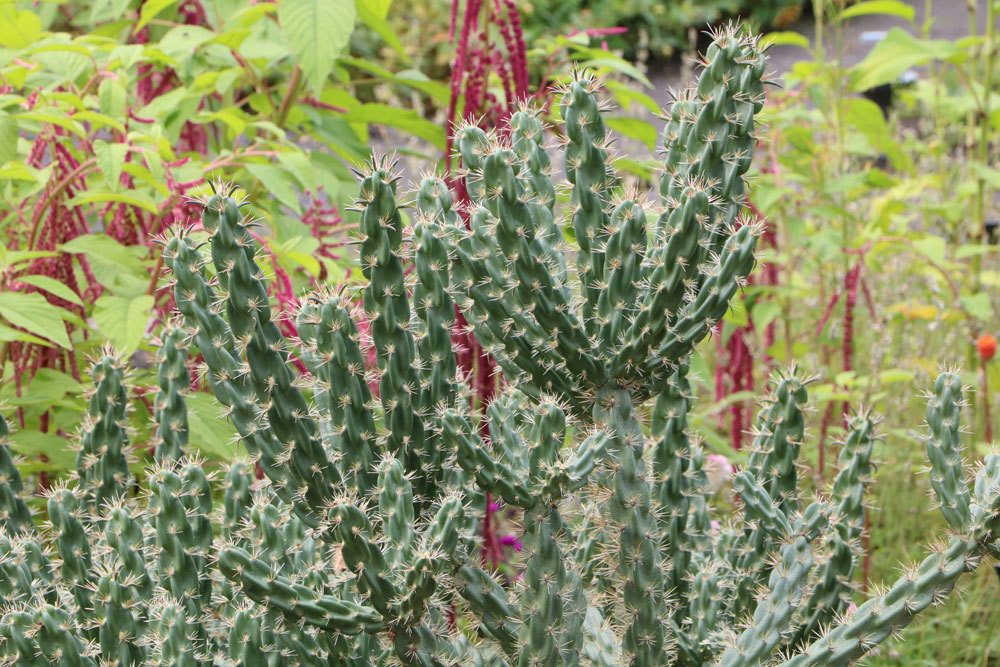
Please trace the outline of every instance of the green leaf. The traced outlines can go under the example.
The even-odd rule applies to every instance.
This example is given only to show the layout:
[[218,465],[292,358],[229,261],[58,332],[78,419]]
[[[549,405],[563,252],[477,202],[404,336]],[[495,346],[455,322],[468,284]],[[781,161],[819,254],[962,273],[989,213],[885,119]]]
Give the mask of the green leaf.
[[53,405],[63,402],[70,394],[69,401],[82,390],[82,385],[71,376],[51,368],[40,368],[21,395],[10,399],[11,404],[17,407],[39,405],[50,409]]
[[145,265],[139,258],[139,253],[146,254],[149,250],[144,246],[136,246],[126,247],[107,235],[101,234],[82,235],[58,247],[65,252],[85,255],[98,280],[106,287],[113,289],[121,287],[128,297],[144,293],[149,280]]
[[231,461],[236,457],[238,443],[234,429],[225,415],[225,408],[212,396],[206,393],[194,392],[186,397],[189,425],[189,445],[206,456],[219,461]]
[[946,59],[954,56],[961,51],[954,43],[944,40],[931,40],[918,38],[898,27],[894,27],[889,30],[884,38],[876,44],[865,58],[851,69],[852,85],[853,91],[864,91],[882,84],[893,82],[909,68],[925,64],[936,59]]
[[156,205],[146,194],[135,191],[127,193],[120,193],[97,191],[90,190],[77,195],[67,202],[67,206],[72,207],[93,203],[117,202],[137,207],[154,214],[159,213]]
[[278,202],[300,214],[301,206],[298,195],[292,182],[292,178],[288,171],[269,165],[253,163],[246,165],[246,168]]
[[43,455],[47,458],[46,469],[59,471],[73,469],[76,464],[76,454],[70,439],[51,433],[46,433],[36,430],[26,430],[12,434],[11,439],[14,451],[24,456],[31,457]]
[[809,49],[810,44],[808,38],[799,33],[790,31],[778,31],[768,33],[761,38],[760,43],[761,48],[765,49],[771,46],[780,45],[796,46],[805,49]]
[[128,151],[128,144],[118,143],[111,144],[103,140],[94,140],[93,147],[96,161],[98,166],[103,174],[106,183],[111,190],[118,189],[121,174]]
[[336,58],[345,47],[354,28],[356,13],[354,0],[281,0],[278,7],[278,19],[293,54],[304,75],[307,84],[314,94],[318,94],[333,68]]
[[940,237],[927,237],[925,238],[916,240],[912,242],[913,246],[931,260],[937,264],[942,264],[946,258],[946,243],[944,239]]
[[980,321],[987,322],[991,320],[993,313],[993,308],[988,294],[981,292],[973,295],[962,295],[961,301],[964,308],[968,313]]
[[658,136],[657,128],[651,123],[645,120],[639,118],[625,117],[605,117],[605,124],[611,129],[629,138],[642,142],[645,146],[651,150],[655,150]]
[[912,23],[915,17],[915,8],[910,5],[899,0],[865,0],[844,9],[835,20],[844,20],[861,16],[878,15],[896,16]]
[[34,12],[27,10],[20,10],[12,3],[0,4],[0,46],[18,49],[29,46],[37,40],[41,33],[42,25],[40,17]]
[[85,306],[79,296],[68,286],[64,283],[49,276],[43,275],[25,275],[16,277],[16,281],[31,285],[62,299],[80,306]]
[[133,33],[137,33],[166,8],[176,3],[179,0],[148,0],[143,2],[139,20],[134,28]]
[[51,304],[41,294],[35,293],[27,294],[9,291],[0,293],[0,316],[10,323],[42,338],[49,340],[66,349],[72,349],[64,324],[62,314],[66,311]]
[[1000,170],[990,167],[978,162],[968,162],[969,171],[978,179],[982,180],[992,188],[996,189],[1000,189]]
[[402,109],[379,103],[369,103],[347,112],[342,118],[349,122],[382,125],[394,127],[429,142],[436,147],[443,150],[446,144],[444,129],[438,124],[427,120],[415,111],[408,109]]
[[148,294],[130,298],[104,295],[96,301],[93,317],[99,328],[118,351],[128,354],[136,350],[143,339],[154,303],[154,298]]
[[404,62],[409,62],[409,58],[392,25],[387,20],[388,10],[392,0],[361,0],[356,6],[359,19],[364,23],[398,54],[402,57]]
[[5,164],[16,158],[17,154],[18,128],[16,120],[7,114],[0,112],[0,165]]
[[124,116],[127,103],[127,92],[124,86],[116,80],[108,78],[102,81],[99,87],[98,92],[99,105],[101,112],[111,117],[120,118]]

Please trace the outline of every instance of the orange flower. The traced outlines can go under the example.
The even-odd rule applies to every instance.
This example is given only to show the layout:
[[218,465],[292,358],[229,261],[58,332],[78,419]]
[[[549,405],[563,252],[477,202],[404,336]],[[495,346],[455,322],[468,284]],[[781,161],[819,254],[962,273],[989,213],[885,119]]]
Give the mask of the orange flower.
[[979,357],[984,362],[991,360],[995,356],[997,349],[997,340],[994,336],[987,334],[983,334],[977,340],[976,345]]

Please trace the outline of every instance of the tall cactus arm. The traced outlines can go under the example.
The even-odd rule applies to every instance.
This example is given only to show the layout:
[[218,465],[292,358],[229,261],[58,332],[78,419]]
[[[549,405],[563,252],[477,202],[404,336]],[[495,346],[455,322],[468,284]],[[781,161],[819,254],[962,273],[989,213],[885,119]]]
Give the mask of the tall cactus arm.
[[159,387],[154,407],[154,417],[156,424],[156,448],[154,453],[156,461],[179,460],[185,451],[188,441],[188,413],[184,398],[190,387],[190,376],[187,368],[188,352],[185,332],[179,327],[171,325],[166,328],[161,337],[162,343],[159,351],[158,380]]
[[410,329],[411,313],[404,280],[402,259],[400,255],[403,236],[403,221],[396,202],[396,179],[387,163],[374,162],[362,182],[356,208],[360,211],[361,257],[362,270],[369,282],[364,292],[364,307],[371,320],[371,332],[380,372],[379,396],[385,411],[384,421],[387,429],[385,447],[389,453],[402,459],[407,470],[427,476],[433,463],[425,453],[425,431],[420,410],[420,379],[415,367],[416,349],[413,334]]
[[288,450],[288,443],[279,441],[273,429],[269,428],[265,412],[256,404],[254,393],[250,386],[246,364],[237,356],[231,329],[215,308],[217,295],[204,276],[204,260],[189,236],[179,233],[167,241],[164,252],[165,262],[173,273],[175,299],[187,325],[194,331],[195,340],[208,368],[207,378],[215,396],[228,410],[228,414],[250,453],[257,457],[263,471],[271,480],[277,494],[287,501],[302,498],[295,505],[296,511],[313,527],[321,523],[323,499],[332,494],[332,485],[322,467],[313,468],[326,460],[325,452],[319,461],[309,460],[310,451],[293,447]]
[[813,562],[810,542],[804,537],[799,537],[781,547],[779,561],[771,571],[766,595],[756,606],[751,623],[737,639],[736,645],[726,650],[717,662],[720,667],[750,667],[762,664],[781,642],[784,632],[797,609],[803,594]]
[[10,432],[7,421],[0,414],[0,532],[10,536],[23,532],[34,533],[35,529],[30,510],[22,497],[24,492],[23,483],[17,467],[18,462],[10,447]]
[[612,189],[618,182],[608,166],[607,135],[596,93],[599,82],[592,77],[582,76],[570,83],[562,98],[560,106],[566,134],[565,171],[571,184],[574,208],[572,220],[573,231],[580,250],[578,260],[582,292],[584,297],[583,320],[589,334],[593,335],[598,327],[598,321],[594,316],[597,311],[605,269],[605,249]]
[[960,431],[963,402],[963,389],[960,378],[955,372],[941,373],[936,380],[933,392],[929,398],[926,413],[926,420],[930,431],[926,448],[930,466],[930,481],[942,513],[948,523],[953,529],[960,530],[969,522],[969,506],[971,494],[967,483],[963,478],[964,470],[961,452],[962,448]]
[[80,450],[77,456],[77,472],[81,485],[87,492],[86,501],[92,512],[125,493],[130,477],[127,458],[129,441],[126,429],[128,399],[123,362],[111,350],[106,350],[92,369],[95,385],[90,397],[80,436]]
[[851,583],[858,561],[860,548],[859,539],[864,528],[865,513],[864,500],[866,491],[871,482],[872,465],[871,460],[875,439],[875,421],[869,412],[860,411],[849,420],[848,433],[841,447],[839,459],[839,470],[833,486],[833,497],[836,502],[835,514],[829,530],[824,537],[824,561],[815,569],[813,587],[806,605],[807,612],[797,632],[788,643],[793,646],[814,635],[819,628],[832,622],[835,617],[846,609],[853,589]]
[[347,484],[355,483],[362,495],[371,489],[375,481],[373,469],[376,431],[372,407],[372,396],[367,382],[364,358],[360,345],[360,334],[350,314],[349,303],[340,294],[320,293],[306,299],[297,317],[297,326],[302,345],[302,357],[316,381],[314,398],[320,412],[320,425],[329,441],[327,448],[336,454],[335,462]]
[[382,617],[374,609],[332,596],[318,593],[311,588],[294,582],[285,577],[275,574],[267,564],[239,547],[230,547],[222,550],[219,555],[219,566],[225,576],[240,584],[243,590],[251,599],[280,610],[284,613],[330,632],[348,634],[357,634],[361,632],[376,632],[383,627]]
[[451,340],[451,331],[455,318],[455,305],[451,296],[449,228],[459,223],[459,214],[453,209],[450,191],[440,179],[426,178],[421,181],[417,194],[417,209],[420,215],[415,226],[417,238],[414,260],[417,278],[413,294],[413,302],[416,316],[421,323],[421,334],[417,344],[421,365],[421,407],[426,413],[454,405],[457,388],[456,381],[456,362]]
[[272,319],[263,273],[256,261],[258,247],[250,233],[238,202],[224,194],[215,194],[206,201],[202,225],[211,233],[211,255],[224,296],[225,310],[237,351],[245,356],[249,379],[258,403],[266,411],[268,427],[286,450],[291,469],[305,487],[302,492],[313,512],[321,512],[334,495],[333,488],[343,481],[323,448],[317,425],[301,392],[294,383],[294,368],[289,364],[283,336]]

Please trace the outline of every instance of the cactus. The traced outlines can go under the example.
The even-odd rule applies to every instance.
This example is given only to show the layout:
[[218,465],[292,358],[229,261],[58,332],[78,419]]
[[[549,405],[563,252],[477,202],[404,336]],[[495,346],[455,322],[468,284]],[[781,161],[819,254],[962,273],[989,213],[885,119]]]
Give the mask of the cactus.
[[[467,229],[443,182],[430,176],[418,184],[411,230],[402,211],[390,163],[374,159],[364,174],[357,202],[365,287],[358,293],[321,290],[302,298],[297,341],[285,340],[272,319],[259,253],[235,187],[217,185],[203,204],[208,252],[193,231],[176,231],[163,244],[181,322],[162,336],[156,462],[141,477],[143,492],[132,493],[124,425],[127,374],[113,354],[98,359],[76,478],[49,492],[47,525],[34,532],[4,437],[0,432],[0,660],[5,664],[155,664],[507,666],[568,665],[847,665],[910,622],[988,554],[1000,554],[1000,456],[990,455],[970,487],[962,467],[959,435],[963,388],[951,372],[938,377],[927,407],[931,484],[953,533],[948,544],[848,617],[876,420],[864,410],[850,419],[831,500],[802,498],[795,462],[803,445],[808,381],[794,369],[778,374],[755,422],[754,443],[747,464],[734,478],[739,506],[715,527],[700,445],[690,432],[689,354],[718,321],[753,267],[757,226],[739,219],[753,141],[754,115],[761,109],[764,60],[754,40],[731,31],[717,33],[696,88],[680,97],[667,118],[660,206],[654,209],[623,193],[608,147],[595,80],[578,74],[561,99],[570,192],[567,228],[562,230],[539,116],[526,107],[515,112],[507,139],[468,126],[456,132],[470,203]],[[184,451],[185,340],[190,339],[204,359],[204,377],[265,477],[257,480],[246,460],[217,475]],[[449,335],[456,304],[507,380],[483,416],[461,395]],[[523,552],[504,575],[481,563],[478,532],[485,493],[503,499],[522,526]],[[359,296],[371,325],[371,341],[363,340],[351,315]],[[363,349],[371,342],[377,367],[365,369]],[[577,272],[568,271],[567,250],[575,251]],[[309,371],[297,376],[292,353]]]
[[30,511],[23,498],[24,492],[23,483],[17,467],[18,461],[15,457],[10,447],[10,432],[9,427],[4,417],[0,414],[0,530],[10,535],[16,534],[23,531],[33,531],[34,526]]
[[85,503],[93,513],[99,511],[104,504],[114,501],[126,488],[131,478],[127,460],[129,440],[126,430],[126,416],[129,403],[126,389],[123,362],[110,350],[105,350],[91,370],[95,383],[83,424],[77,461],[77,471],[80,481],[80,487],[85,491]]
[[157,425],[155,450],[154,454],[157,461],[181,459],[188,442],[188,420],[186,406],[183,398],[190,386],[190,375],[186,366],[188,354],[184,333],[181,328],[170,325],[164,330],[159,355],[158,382],[159,387],[154,408],[154,418]]

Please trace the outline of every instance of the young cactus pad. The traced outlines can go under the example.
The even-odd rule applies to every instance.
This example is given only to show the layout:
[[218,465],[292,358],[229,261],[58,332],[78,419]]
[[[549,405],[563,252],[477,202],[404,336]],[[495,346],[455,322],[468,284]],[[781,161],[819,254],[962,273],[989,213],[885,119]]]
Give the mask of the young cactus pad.
[[[969,487],[960,454],[961,385],[951,372],[937,378],[927,412],[931,483],[949,523],[949,543],[848,615],[876,432],[873,417],[861,411],[849,420],[831,500],[802,498],[795,462],[803,445],[808,382],[793,369],[777,376],[755,422],[753,452],[733,481],[741,501],[737,512],[717,514],[702,465],[704,453],[689,427],[688,355],[722,316],[753,267],[757,228],[739,223],[765,61],[754,39],[726,30],[714,36],[700,80],[668,111],[659,204],[653,209],[625,194],[609,153],[596,82],[582,75],[568,85],[561,101],[570,202],[558,206],[539,119],[529,108],[513,114],[509,137],[463,127],[457,140],[470,204],[459,212],[444,182],[428,177],[419,184],[411,229],[398,204],[396,179],[386,162],[374,161],[363,176],[357,205],[365,286],[359,293],[322,291],[303,296],[296,340],[286,339],[274,322],[245,204],[230,187],[217,187],[203,207],[207,244],[192,232],[176,232],[163,249],[183,329],[164,334],[156,409],[157,456],[138,494],[127,464],[129,434],[123,418],[128,376],[112,354],[96,363],[94,397],[82,436],[77,478],[49,489],[46,522],[36,530],[2,428],[0,450],[0,664],[100,664],[429,666],[740,665],[848,665],[909,623],[987,555],[1000,553],[1000,456],[989,456]],[[202,356],[206,380],[265,479],[243,460],[216,477],[186,452],[186,347]],[[502,369],[499,395],[482,415],[468,405],[450,348],[455,305]],[[504,501],[521,527],[523,551],[509,577],[484,566],[479,533],[486,494]],[[354,322],[359,306],[370,323],[370,337]],[[309,370],[297,374],[292,354]]]

